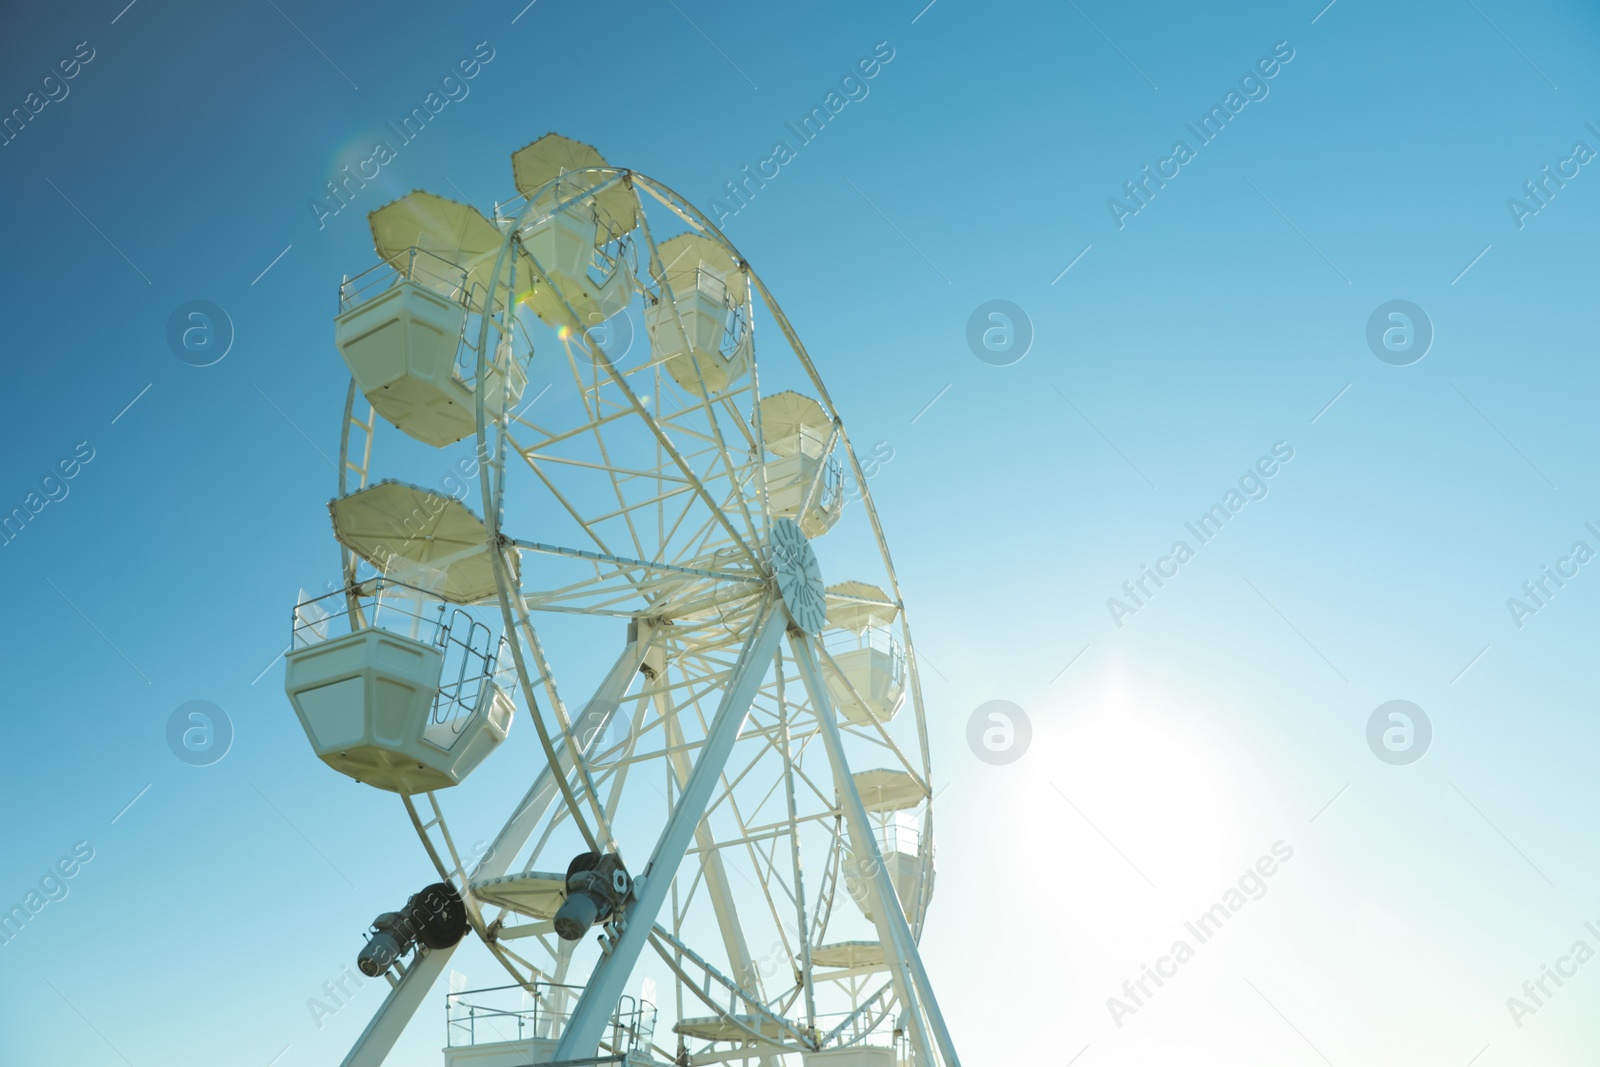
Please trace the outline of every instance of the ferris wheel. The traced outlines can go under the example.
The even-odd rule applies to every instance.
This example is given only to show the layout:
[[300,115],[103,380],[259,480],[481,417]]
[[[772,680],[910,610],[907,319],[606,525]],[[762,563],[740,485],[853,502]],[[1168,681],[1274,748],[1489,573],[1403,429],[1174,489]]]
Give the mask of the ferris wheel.
[[[285,688],[316,753],[333,770],[399,796],[438,879],[374,921],[358,963],[392,987],[345,1066],[380,1064],[462,940],[475,935],[507,972],[497,988],[449,992],[447,1065],[599,1061],[889,1067],[959,1064],[917,947],[935,887],[928,734],[914,648],[887,544],[844,424],[798,337],[760,278],[710,221],[666,185],[607,163],[594,148],[550,133],[511,156],[516,196],[491,211],[417,190],[369,216],[379,265],[342,283],[335,342],[352,375],[341,434],[340,486],[329,508],[343,573],[337,592],[296,604]],[[498,754],[526,792],[486,798],[462,783],[501,747],[519,718],[538,743]],[[496,804],[504,824],[479,821]]]

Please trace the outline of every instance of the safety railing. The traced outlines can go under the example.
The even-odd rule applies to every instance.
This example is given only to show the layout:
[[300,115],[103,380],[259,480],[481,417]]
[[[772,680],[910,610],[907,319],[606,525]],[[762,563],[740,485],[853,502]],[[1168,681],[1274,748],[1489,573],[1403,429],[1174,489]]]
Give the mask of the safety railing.
[[[446,1000],[447,1046],[452,1048],[515,1041],[559,1039],[583,991],[582,987],[535,982],[531,989],[522,985],[510,985],[450,993]],[[603,1042],[614,1056],[649,1050],[653,1038],[657,1012],[654,1005],[630,996],[621,997]]]
[[903,648],[890,629],[880,626],[870,626],[860,633],[845,629],[831,629],[824,632],[824,647],[833,656],[858,649],[871,648],[889,655],[891,663],[892,679],[897,684],[905,679],[905,657]]
[[435,253],[413,246],[364,272],[340,283],[340,313],[350,311],[403,281],[412,281],[465,306],[472,306],[479,286],[468,284],[468,271]]
[[908,855],[919,855],[922,836],[921,827],[891,817],[886,824],[878,828],[875,835],[880,852],[884,854],[897,853]]
[[[569,211],[581,208],[594,216],[599,230],[598,246],[624,238],[633,228],[607,212],[593,192],[597,187],[603,189],[612,185],[615,179],[610,176],[597,178],[592,174],[580,179],[564,176],[536,191],[538,207],[532,218],[522,225],[525,230],[546,221],[557,211]],[[495,222],[502,231],[508,229],[529,205],[529,194],[523,193],[508,201],[497,203],[495,209]]]
[[893,1006],[892,996],[886,991],[856,1011],[821,1014],[816,1016],[817,1033],[830,1037],[828,1048],[843,1047],[898,1048],[904,1037],[894,1029],[895,1020],[890,1010]]
[[502,650],[496,643],[494,634],[487,625],[475,619],[459,608],[451,610],[445,633],[445,661],[438,693],[430,713],[430,726],[442,729],[428,731],[424,736],[442,748],[449,750],[482,704],[497,675],[497,661]]
[[361,583],[361,591],[356,599],[358,610],[352,614],[349,600],[342,589],[313,598],[300,600],[294,607],[290,650],[308,647],[344,633],[376,626],[434,646],[444,647],[444,613],[448,605],[415,586],[380,577]]

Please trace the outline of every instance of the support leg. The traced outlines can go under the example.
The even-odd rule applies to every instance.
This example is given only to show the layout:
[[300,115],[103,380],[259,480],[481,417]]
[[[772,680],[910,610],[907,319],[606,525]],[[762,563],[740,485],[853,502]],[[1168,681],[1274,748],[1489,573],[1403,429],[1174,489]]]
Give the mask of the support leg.
[[787,616],[781,607],[769,600],[759,612],[757,622],[743,647],[688,780],[646,866],[636,879],[635,895],[624,916],[622,931],[611,952],[598,962],[572,1014],[553,1058],[557,1061],[581,1059],[594,1056],[629,977],[649,936],[739,733],[784,632]]
[[959,1067],[959,1059],[950,1038],[896,892],[888,876],[864,806],[856,788],[845,754],[829,693],[823,679],[811,636],[796,634],[791,636],[791,647],[819,725],[820,732],[831,763],[854,854],[868,889],[874,918],[907,1020],[917,1057],[930,1059],[936,1050],[944,1067]]

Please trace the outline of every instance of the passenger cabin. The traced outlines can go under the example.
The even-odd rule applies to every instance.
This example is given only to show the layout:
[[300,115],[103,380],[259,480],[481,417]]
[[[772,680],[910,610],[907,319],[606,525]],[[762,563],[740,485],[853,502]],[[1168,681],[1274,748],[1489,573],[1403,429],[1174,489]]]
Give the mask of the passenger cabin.
[[[468,776],[507,736],[514,710],[515,677],[503,642],[462,607],[497,595],[485,524],[453,498],[395,482],[382,482],[332,502],[330,512],[338,541],[382,573],[348,594],[343,590],[296,606],[285,688],[317,756],[335,770],[380,789],[405,794],[450,787]],[[515,582],[517,559],[512,554],[502,562]]]
[[637,257],[631,235],[638,225],[638,208],[634,191],[592,146],[550,133],[512,154],[513,177],[521,197],[496,209],[500,226],[508,228],[522,217],[517,237],[536,268],[518,289],[521,298],[540,318],[566,338],[594,328],[625,309],[638,289],[634,273]]
[[[871,820],[885,871],[908,918],[913,920],[931,897],[934,876],[931,842],[923,833],[923,822],[918,810],[930,796],[928,788],[920,779],[903,769],[873,769],[853,774],[853,781]],[[873,918],[866,886],[846,882],[851,896],[869,920]]]
[[343,283],[335,326],[335,343],[361,391],[381,417],[419,441],[442,448],[475,432],[478,350],[483,315],[490,316],[484,397],[486,419],[497,420],[518,401],[526,383],[526,353],[519,356],[503,323],[505,300],[498,296],[493,307],[485,308],[489,280],[503,240],[498,228],[474,208],[419,190],[371,213],[370,224],[381,265]]
[[883,589],[866,583],[849,581],[826,587],[827,628],[822,640],[833,663],[825,665],[825,678],[840,719],[858,725],[890,722],[905,701],[907,673],[903,649],[889,628],[900,610]]
[[774,457],[765,462],[767,500],[774,518],[787,518],[795,521],[809,539],[825,534],[838,521],[844,506],[841,463],[833,454],[837,441],[834,425],[818,401],[790,390],[762,398],[759,405],[760,424],[766,450]]
[[724,391],[749,373],[751,364],[750,303],[746,275],[720,243],[702,235],[690,233],[670,238],[659,246],[664,285],[658,298],[645,306],[644,319],[655,359],[662,361],[671,377],[694,396],[710,396]]
[[335,600],[344,607],[344,591],[297,605],[285,681],[286,692],[317,755],[332,768],[356,780],[390,792],[411,794],[445,788],[462,782],[507,737],[514,711],[511,687],[501,671],[501,650],[487,627],[422,590],[375,578],[371,598],[358,598],[359,613],[344,613],[352,629],[335,637],[328,632],[333,618],[322,605]]

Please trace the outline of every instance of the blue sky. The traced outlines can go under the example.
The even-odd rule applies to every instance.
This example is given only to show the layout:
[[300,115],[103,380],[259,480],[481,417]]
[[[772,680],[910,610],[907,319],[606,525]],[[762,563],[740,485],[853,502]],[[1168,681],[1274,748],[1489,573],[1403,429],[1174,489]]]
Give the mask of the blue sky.
[[[1580,1063],[1600,1049],[1600,963],[1586,964],[1523,1016],[1506,1003],[1600,924],[1600,868],[1581,834],[1600,815],[1590,654],[1600,623],[1600,577],[1584,566],[1519,626],[1506,602],[1583,540],[1599,551],[1591,321],[1600,181],[1583,162],[1538,206],[1523,187],[1600,143],[1599,14],[1585,5],[1484,0],[1330,4],[814,4],[786,11],[707,2],[310,5],[294,0],[232,6],[116,0],[7,13],[0,111],[55,94],[0,151],[9,243],[9,380],[0,509],[55,494],[5,546],[8,765],[0,905],[19,900],[79,841],[94,852],[0,956],[0,1062],[268,1064],[336,1063],[380,998],[370,987],[319,1030],[304,1004],[355,955],[361,925],[427,873],[399,809],[316,764],[282,694],[281,650],[295,591],[333,576],[326,515],[346,377],[330,342],[338,281],[373,261],[365,213],[416,187],[488,203],[511,196],[508,153],[551,129],[588,142],[713,210],[726,184],[788,142],[794,155],[725,226],[804,336],[858,446],[885,441],[894,456],[872,480],[923,654],[940,809],[940,880],[924,948],[959,1046],[974,1065],[1039,1053],[1087,1065]],[[483,41],[494,57],[343,211],[320,220],[311,202]],[[1294,851],[1225,929],[1130,1015],[1107,1006],[1280,840]],[[1294,455],[1120,627],[1108,605],[1280,441]],[[234,724],[232,750],[209,768],[173,759],[163,732],[175,707],[211,700]],[[167,348],[168,317],[192,299],[222,306],[235,332],[225,359],[192,367]],[[1035,334],[1024,359],[995,367],[967,348],[968,316],[995,298],[1021,306]],[[1367,347],[1368,317],[1391,299],[1418,304],[1435,332],[1424,359],[1396,367]],[[1418,762],[1390,766],[1367,748],[1367,719],[1394,698],[1425,709],[1434,738]],[[1029,750],[999,767],[967,749],[968,716],[988,699],[1015,701],[1033,724]],[[810,144],[788,130],[883,41],[893,56]],[[1188,131],[1276,49],[1289,55],[1208,145]],[[1195,154],[1120,227],[1111,201],[1182,139]],[[434,1064],[443,1035],[433,997],[393,1062]]]

